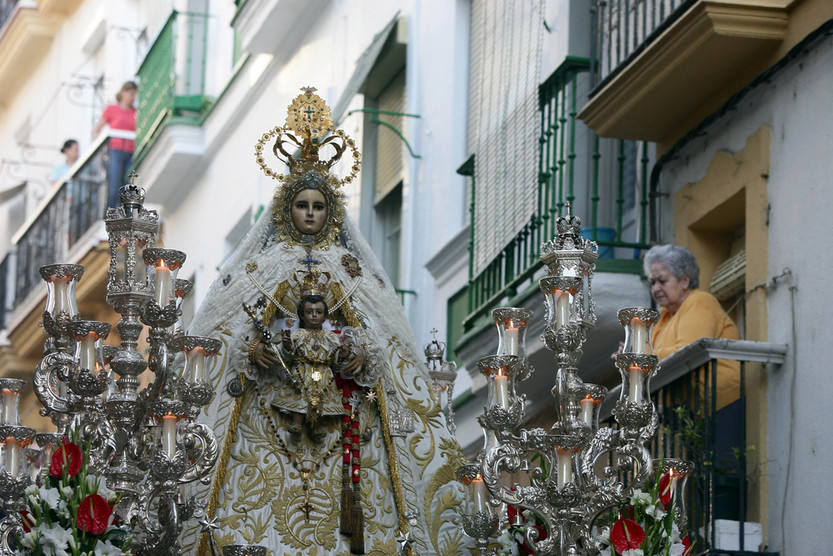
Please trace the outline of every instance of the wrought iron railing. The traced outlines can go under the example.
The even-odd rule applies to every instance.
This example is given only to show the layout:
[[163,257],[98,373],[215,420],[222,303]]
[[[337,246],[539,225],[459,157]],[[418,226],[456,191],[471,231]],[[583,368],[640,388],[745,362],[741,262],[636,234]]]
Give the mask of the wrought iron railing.
[[[601,139],[576,118],[583,91],[587,90],[591,61],[585,58],[568,57],[539,88],[540,121],[537,196],[536,209],[522,228],[484,268],[475,275],[473,255],[477,232],[474,225],[474,210],[477,191],[473,156],[457,172],[471,177],[468,312],[463,327],[468,330],[503,298],[515,295],[520,285],[529,280],[541,266],[539,259],[541,244],[555,236],[555,220],[566,212],[568,202],[576,215],[576,199],[581,197],[581,203],[589,204],[589,210],[581,211],[588,226],[583,231],[606,251],[606,256],[614,256],[613,248],[647,249],[646,235],[648,212],[647,186],[649,143],[642,143],[639,149],[635,143],[617,139]],[[630,200],[639,213],[635,241],[625,241],[623,235],[625,206]],[[615,195],[612,220],[603,215],[600,206],[603,200],[602,189]],[[607,174],[615,183],[615,187],[599,187]],[[641,189],[637,209],[635,201],[637,184]],[[641,157],[636,161],[637,151],[641,151]]]
[[65,178],[42,203],[36,211],[24,224],[13,238],[14,262],[10,275],[13,285],[11,298],[7,300],[8,309],[13,310],[24,301],[33,290],[42,288],[42,279],[38,271],[41,266],[67,260],[76,245],[95,224],[103,218],[107,200],[109,165],[109,136],[102,134],[81,161],[76,170]]
[[597,87],[602,85],[612,77],[643,50],[697,0],[593,0],[593,46],[598,66],[595,70]]
[[8,290],[10,283],[9,277],[11,260],[11,253],[7,253],[0,262],[0,330],[5,329],[7,310],[8,312]]
[[140,160],[158,132],[171,117],[199,118],[208,107],[205,95],[205,80],[209,14],[190,12],[180,12],[175,10],[171,14],[154,41],[137,72],[139,78],[141,90],[137,112],[136,133],[136,163]]
[[[689,532],[696,541],[696,553],[728,555],[758,552],[760,547],[747,545],[745,529],[748,517],[749,484],[755,467],[749,460],[752,454],[755,461],[761,461],[762,454],[755,454],[756,446],[747,443],[747,381],[754,365],[782,365],[788,348],[785,344],[705,338],[689,345],[663,360],[658,374],[652,381],[652,397],[660,418],[660,428],[650,447],[654,457],[683,459],[694,463],[694,471],[687,484],[686,501]],[[608,418],[619,396],[618,387],[609,393],[602,410],[602,418]],[[715,524],[719,519],[736,527],[737,535],[718,535]]]

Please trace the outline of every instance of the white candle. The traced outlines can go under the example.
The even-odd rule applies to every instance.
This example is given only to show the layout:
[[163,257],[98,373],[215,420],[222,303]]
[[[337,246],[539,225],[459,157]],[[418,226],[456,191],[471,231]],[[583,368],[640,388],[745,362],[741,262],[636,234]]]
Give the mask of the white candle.
[[16,440],[12,437],[7,437],[6,440],[5,453],[6,459],[5,463],[6,471],[13,477],[17,475],[19,468],[20,450],[20,446]]
[[3,420],[3,424],[18,425],[18,402],[17,393],[7,388],[2,389],[3,411],[2,416]]
[[556,290],[556,319],[557,329],[569,323],[569,292],[561,290]]
[[70,316],[74,316],[72,309],[72,303],[69,292],[69,284],[72,279],[71,275],[66,277],[53,279],[53,285],[55,298],[55,302],[53,310],[54,312],[53,316],[57,316],[60,312],[67,312]]
[[484,512],[488,513],[490,509],[489,504],[488,506],[489,496],[488,491],[481,476],[477,475],[471,482],[471,487],[473,503],[473,508],[475,513]]
[[159,306],[164,308],[168,303],[171,285],[171,271],[165,264],[164,260],[159,259],[155,267],[154,283],[155,291],[155,301]]
[[585,398],[580,401],[581,411],[581,417],[584,422],[589,426],[593,427],[593,416],[595,404],[595,400],[588,394]]
[[557,463],[557,471],[558,487],[561,488],[573,482],[572,467],[572,455],[570,450],[564,450],[559,447],[556,447]]
[[495,401],[498,406],[507,409],[509,406],[508,376],[500,374],[494,377]]
[[631,327],[633,335],[632,349],[634,353],[645,354],[649,353],[648,343],[647,326],[640,320],[636,318],[631,320]]
[[177,418],[172,415],[165,415],[162,419],[162,444],[165,454],[168,459],[173,459],[176,451],[176,428]]
[[514,327],[506,327],[505,332],[506,341],[506,345],[505,354],[517,356],[519,349],[519,329]]
[[193,383],[205,381],[205,350],[201,347],[197,347],[186,354],[186,367],[185,376]]
[[641,368],[635,365],[628,368],[629,381],[629,399],[634,402],[641,402],[643,397],[642,380],[642,373]]
[[79,369],[86,369],[90,371],[97,371],[96,364],[96,348],[95,343],[97,339],[97,335],[91,332],[86,336],[80,338],[76,338],[78,341],[78,351]]

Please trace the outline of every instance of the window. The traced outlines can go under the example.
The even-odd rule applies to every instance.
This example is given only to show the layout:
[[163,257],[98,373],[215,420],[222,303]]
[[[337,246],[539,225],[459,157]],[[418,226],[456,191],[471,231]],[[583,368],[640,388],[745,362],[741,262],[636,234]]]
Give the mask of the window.
[[377,239],[376,251],[380,258],[383,266],[395,287],[400,287],[399,274],[402,203],[402,183],[400,182],[375,206],[375,212],[378,234],[375,234]]

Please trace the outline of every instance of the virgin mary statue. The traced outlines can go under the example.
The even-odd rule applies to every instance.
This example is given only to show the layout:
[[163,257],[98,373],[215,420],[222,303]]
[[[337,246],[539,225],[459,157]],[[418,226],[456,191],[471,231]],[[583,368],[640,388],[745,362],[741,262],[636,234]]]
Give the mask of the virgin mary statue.
[[[275,555],[410,554],[462,554],[464,539],[454,520],[461,497],[454,470],[463,462],[461,453],[432,394],[428,376],[396,294],[381,265],[345,213],[342,186],[356,178],[361,161],[353,140],[334,128],[328,106],[308,87],[290,104],[286,123],[263,134],[255,146],[256,162],[268,176],[278,180],[270,218],[261,217],[228,260],[201,307],[189,333],[220,337],[225,345],[210,375],[217,393],[204,418],[215,430],[221,449],[213,479],[196,493],[209,521],[183,531],[184,553],[208,554],[210,529],[219,545],[260,545]],[[348,174],[340,178],[333,174],[332,167],[349,151]],[[266,161],[273,154],[290,168],[288,175],[272,170]]]

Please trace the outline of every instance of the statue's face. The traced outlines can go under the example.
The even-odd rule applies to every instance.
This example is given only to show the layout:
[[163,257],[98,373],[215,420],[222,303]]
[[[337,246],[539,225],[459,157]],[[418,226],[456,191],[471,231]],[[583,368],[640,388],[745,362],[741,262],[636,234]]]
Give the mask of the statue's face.
[[303,318],[305,327],[311,329],[320,329],[326,317],[324,303],[320,302],[310,303],[312,302],[305,302],[303,309]]
[[294,225],[302,234],[311,235],[317,234],[324,227],[327,217],[327,209],[325,197],[321,192],[315,189],[305,189],[298,193],[292,201],[291,213]]

